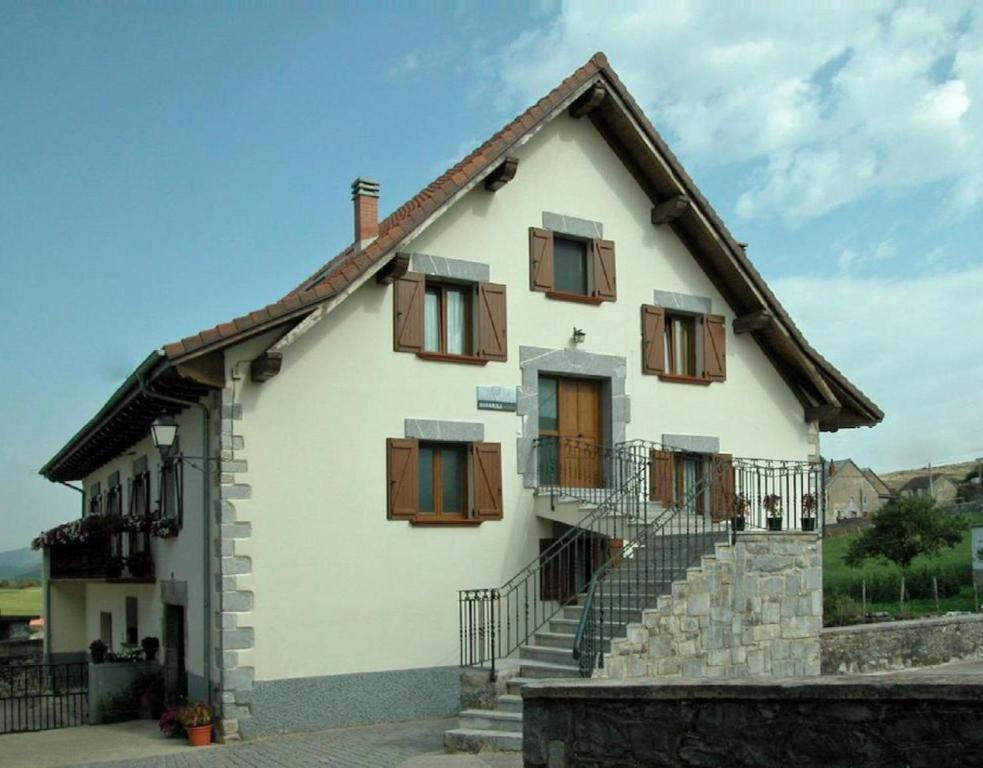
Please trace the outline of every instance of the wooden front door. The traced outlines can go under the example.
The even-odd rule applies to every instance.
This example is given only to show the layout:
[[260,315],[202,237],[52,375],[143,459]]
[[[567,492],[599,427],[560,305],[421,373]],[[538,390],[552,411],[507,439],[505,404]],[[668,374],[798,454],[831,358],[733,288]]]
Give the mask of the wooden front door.
[[600,381],[587,379],[552,377],[541,377],[539,384],[539,401],[540,410],[539,425],[540,437],[555,438],[555,444],[550,452],[553,468],[548,474],[554,482],[563,487],[599,487],[603,486],[602,437],[602,394]]
[[165,698],[169,704],[183,699],[187,694],[187,685],[185,659],[185,607],[167,604],[165,608],[164,679]]

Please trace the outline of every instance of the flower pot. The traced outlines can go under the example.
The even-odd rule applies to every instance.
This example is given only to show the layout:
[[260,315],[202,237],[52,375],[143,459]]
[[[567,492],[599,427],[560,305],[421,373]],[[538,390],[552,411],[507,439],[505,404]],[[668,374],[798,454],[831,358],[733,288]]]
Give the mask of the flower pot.
[[213,725],[210,723],[206,725],[190,727],[186,728],[189,744],[193,747],[202,746],[206,746],[210,744],[212,740]]
[[731,527],[733,531],[737,532],[744,531],[746,522],[744,516],[736,516],[731,519]]
[[805,532],[811,532],[816,530],[816,519],[813,517],[801,517],[801,530]]
[[782,531],[782,519],[779,517],[767,517],[767,531]]

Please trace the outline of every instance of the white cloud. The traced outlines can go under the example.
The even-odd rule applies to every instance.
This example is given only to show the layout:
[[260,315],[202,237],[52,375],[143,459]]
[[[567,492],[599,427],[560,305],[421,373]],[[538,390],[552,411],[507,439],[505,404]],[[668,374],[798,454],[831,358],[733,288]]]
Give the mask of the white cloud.
[[869,265],[894,260],[898,254],[898,247],[892,239],[888,239],[879,242],[868,248],[859,249],[853,246],[840,244],[838,247],[837,263],[841,272],[853,272]]
[[855,429],[823,437],[823,452],[828,456],[853,456],[882,470],[950,461],[983,454],[983,411],[980,407],[978,387],[965,383],[983,381],[983,265],[958,271],[891,278],[859,277],[851,274],[834,277],[792,277],[773,280],[771,285],[812,344],[835,363],[885,411],[885,421],[873,429]]
[[491,76],[486,85],[509,110],[534,101],[599,48],[605,50],[636,97],[686,161],[705,166],[752,163],[737,210],[745,218],[779,217],[793,226],[872,193],[890,194],[931,182],[943,182],[948,192],[942,204],[949,218],[965,217],[983,203],[983,20],[969,1],[920,6],[890,2],[828,3],[806,10],[798,3],[679,2],[625,3],[602,7],[578,2],[566,3],[550,23],[526,33],[482,69]]

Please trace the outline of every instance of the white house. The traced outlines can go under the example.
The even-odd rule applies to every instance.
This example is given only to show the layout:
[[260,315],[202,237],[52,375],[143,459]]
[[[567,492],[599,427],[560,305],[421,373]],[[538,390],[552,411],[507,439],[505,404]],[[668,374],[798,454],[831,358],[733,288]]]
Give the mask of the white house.
[[[514,655],[611,554],[628,559],[639,530],[668,509],[717,527],[741,513],[748,527],[764,526],[761,481],[784,500],[785,525],[798,528],[801,499],[818,492],[819,431],[874,425],[881,410],[810,346],[600,53],[549,94],[381,222],[376,182],[354,182],[354,242],[293,291],[271,305],[153,352],[41,471],[48,480],[82,482],[88,513],[104,520],[76,523],[45,535],[47,652],[53,659],[80,657],[98,636],[116,648],[147,635],[160,636],[170,691],[210,699],[220,708],[225,738],[336,724],[452,714],[459,706],[461,665]],[[519,576],[535,586],[523,605],[501,601],[489,623],[464,613],[496,607],[460,590],[500,588]],[[596,511],[615,500],[649,510],[605,534]],[[177,447],[155,448],[150,425],[177,424]],[[646,476],[628,491],[621,471],[632,458]],[[548,553],[575,540],[577,557],[565,564]]]

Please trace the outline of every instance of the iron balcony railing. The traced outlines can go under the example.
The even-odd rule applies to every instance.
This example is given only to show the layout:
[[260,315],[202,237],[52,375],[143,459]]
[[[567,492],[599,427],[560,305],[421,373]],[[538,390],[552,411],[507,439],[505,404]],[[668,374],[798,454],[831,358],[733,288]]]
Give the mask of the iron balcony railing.
[[698,565],[703,555],[712,552],[716,543],[729,541],[732,531],[731,521],[721,516],[700,511],[701,498],[712,496],[715,488],[727,483],[727,476],[732,471],[730,462],[711,459],[700,477],[669,510],[647,525],[640,528],[634,537],[625,542],[621,551],[601,565],[593,575],[587,589],[573,647],[573,658],[578,661],[582,677],[591,677],[596,667],[603,666],[604,653],[610,650],[612,640],[624,635],[628,622],[637,621],[641,611],[656,605],[659,596],[670,593],[672,583],[685,578],[688,568]]
[[[538,556],[501,587],[459,591],[460,662],[462,666],[490,666],[493,677],[497,661],[511,655],[571,601],[588,589],[594,576],[607,562],[609,571],[633,560],[632,553],[651,536],[663,536],[659,547],[647,548],[645,567],[661,573],[660,588],[668,589],[672,580],[685,573],[682,563],[696,563],[728,529],[769,528],[800,529],[803,516],[821,530],[825,512],[822,465],[807,462],[695,457],[683,451],[648,441],[633,441],[610,447],[575,439],[550,437],[534,441],[538,493],[548,495],[552,506],[562,498],[578,501],[587,514],[558,538],[546,544]],[[637,588],[625,579],[626,598],[642,608],[654,606],[658,593]]]

